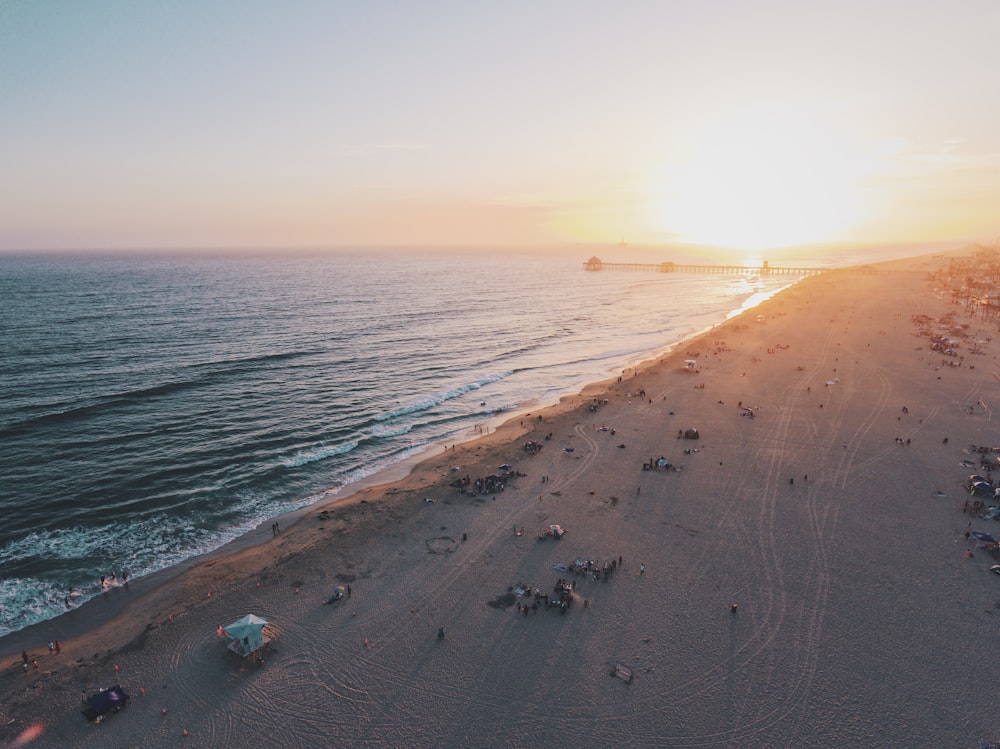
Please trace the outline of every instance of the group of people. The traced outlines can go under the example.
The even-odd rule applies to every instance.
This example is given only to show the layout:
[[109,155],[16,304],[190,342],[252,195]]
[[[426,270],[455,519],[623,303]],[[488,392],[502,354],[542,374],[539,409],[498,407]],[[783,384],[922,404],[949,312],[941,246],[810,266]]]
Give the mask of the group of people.
[[127,587],[128,579],[128,572],[122,571],[120,579],[119,578],[115,571],[112,571],[109,577],[102,575],[100,578],[100,586],[102,590],[106,590],[123,585]]
[[[529,586],[518,585],[514,589],[520,599],[517,604],[517,614],[526,617],[531,613],[537,612],[539,608],[558,608],[561,615],[565,614],[575,599],[578,580],[559,577],[556,582],[551,593]],[[601,581],[606,582],[623,564],[623,558],[620,556],[602,564],[593,560],[577,560],[571,565],[556,565],[557,569],[571,573],[577,577],[589,578],[595,582]],[[584,608],[589,607],[589,599],[584,599]]]
[[595,582],[602,580],[606,582],[610,577],[624,561],[620,555],[617,559],[613,558],[600,565],[592,560],[588,560],[584,562],[578,561],[571,568],[576,574],[589,577]]
[[560,613],[564,615],[572,603],[575,589],[575,583],[570,583],[560,578],[554,587],[552,595],[529,586],[525,589],[524,602],[517,602],[517,611],[518,615],[528,616],[529,612],[536,612],[540,608],[557,607]]
[[[40,670],[39,664],[37,658],[31,657],[26,651],[22,651],[22,670],[26,675],[31,669]],[[48,641],[48,650],[50,654],[61,654],[61,645],[58,640]]]
[[599,408],[608,404],[610,400],[604,399],[593,398],[588,408],[591,413],[597,412]]
[[683,466],[676,465],[667,460],[665,457],[662,456],[658,459],[650,458],[648,462],[643,462],[643,470],[647,471],[651,470],[666,471],[678,471],[682,470]]
[[494,494],[503,492],[505,488],[506,480],[504,476],[494,474],[489,476],[472,480],[470,476],[466,475],[451,482],[451,486],[459,489],[471,496],[482,494]]
[[[101,575],[99,581],[99,587],[102,593],[114,588],[123,587],[128,588],[128,571],[122,570],[120,575],[113,570],[110,575]],[[73,599],[80,597],[80,593],[71,586],[68,591],[63,600],[65,609],[70,610],[73,606]]]

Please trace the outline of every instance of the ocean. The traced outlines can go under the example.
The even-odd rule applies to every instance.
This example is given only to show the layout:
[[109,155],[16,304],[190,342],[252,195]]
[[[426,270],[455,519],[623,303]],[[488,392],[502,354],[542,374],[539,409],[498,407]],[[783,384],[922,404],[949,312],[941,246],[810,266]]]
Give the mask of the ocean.
[[359,481],[446,443],[471,439],[482,425],[613,375],[771,295],[795,277],[637,272],[585,272],[582,265],[593,250],[576,253],[384,251],[301,254],[0,256],[0,637],[60,614],[101,593],[101,576],[134,579],[213,550],[284,513],[345,493]]

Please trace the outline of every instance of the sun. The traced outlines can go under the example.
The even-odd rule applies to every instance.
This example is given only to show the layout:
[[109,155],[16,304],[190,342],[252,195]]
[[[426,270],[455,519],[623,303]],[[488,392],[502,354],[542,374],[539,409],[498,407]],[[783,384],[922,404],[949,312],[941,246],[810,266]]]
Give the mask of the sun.
[[864,168],[859,151],[842,135],[803,108],[783,106],[733,113],[704,129],[680,161],[656,186],[651,218],[657,227],[686,242],[735,248],[760,249],[831,241],[843,238],[848,229],[862,217],[864,206],[858,184]]

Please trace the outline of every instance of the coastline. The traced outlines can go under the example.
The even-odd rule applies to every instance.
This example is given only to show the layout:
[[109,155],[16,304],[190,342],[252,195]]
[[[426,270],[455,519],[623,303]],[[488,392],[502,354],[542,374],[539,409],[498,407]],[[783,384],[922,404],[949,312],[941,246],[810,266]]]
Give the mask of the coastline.
[[[860,537],[859,574],[873,565],[890,580],[881,593],[900,596],[899,575],[873,556],[849,505],[840,508],[831,501],[854,488],[856,479],[877,484],[880,498],[897,513],[918,494],[922,505],[931,497],[930,486],[942,486],[954,467],[953,453],[968,441],[985,441],[981,423],[966,440],[952,425],[949,405],[955,393],[933,393],[934,381],[914,383],[915,373],[896,373],[886,354],[869,347],[893,333],[892,356],[903,358],[909,346],[910,316],[927,306],[946,311],[954,306],[946,300],[913,297],[912,291],[926,288],[930,259],[918,258],[878,264],[907,274],[906,297],[885,297],[882,316],[856,321],[836,297],[843,284],[883,289],[893,285],[889,277],[868,276],[857,268],[832,270],[793,285],[743,313],[696,334],[639,363],[622,376],[591,384],[553,404],[510,413],[494,431],[421,456],[402,476],[373,475],[371,482],[296,512],[276,537],[263,527],[206,556],[130,583],[130,591],[116,590],[103,610],[97,598],[92,619],[81,615],[71,638],[60,632],[60,618],[3,637],[3,714],[20,729],[42,719],[31,698],[37,692],[69,694],[64,713],[47,722],[42,744],[87,745],[86,728],[73,713],[71,684],[100,685],[122,661],[136,692],[141,681],[150,692],[169,647],[197,650],[194,660],[179,659],[177,678],[192,678],[192,692],[214,687],[212,678],[201,676],[196,664],[217,642],[211,637],[219,620],[252,607],[275,621],[277,653],[268,661],[291,657],[309,646],[294,630],[312,626],[319,650],[351,646],[351,663],[396,676],[398,701],[408,716],[424,711],[429,694],[407,687],[412,667],[391,664],[421,651],[408,639],[412,629],[432,631],[438,620],[424,613],[431,607],[459,611],[464,600],[490,598],[518,573],[548,584],[550,544],[539,544],[534,536],[545,520],[566,523],[571,534],[560,543],[581,553],[600,546],[610,536],[613,544],[594,553],[604,557],[624,548],[629,579],[612,581],[605,590],[628,601],[630,620],[598,598],[576,639],[584,644],[580,659],[592,668],[608,657],[606,650],[589,651],[586,645],[609,625],[627,631],[636,624],[680,617],[709,598],[721,609],[740,599],[740,620],[756,621],[754,632],[733,633],[733,615],[706,625],[702,636],[677,623],[696,642],[705,637],[731,638],[736,652],[763,652],[767,636],[781,640],[788,632],[768,632],[781,618],[799,616],[779,602],[790,597],[819,612],[803,620],[805,635],[792,637],[801,653],[801,679],[816,680],[823,626],[841,634],[857,624],[849,613],[824,601],[838,596],[830,570],[850,563],[825,535],[840,532],[837,541],[854,551]],[[754,690],[770,704],[780,691],[778,680],[741,694],[742,708],[725,721],[717,743],[706,726],[718,720],[718,702],[707,700],[705,717],[692,716],[671,746],[691,745],[681,738],[702,736],[704,745],[723,745],[765,730],[755,715],[765,707],[752,705]],[[697,546],[698,539],[724,532],[751,551],[747,568],[764,567],[761,582],[721,574],[713,592],[695,569],[700,565],[715,567],[716,558]],[[449,486],[453,465],[473,476],[489,475],[498,464],[510,462],[526,472],[505,494],[466,501]],[[900,432],[919,437],[925,418],[955,435],[951,450],[938,438],[924,448],[941,457],[942,467],[929,468],[926,456],[891,455],[897,448],[871,439],[900,423]],[[698,648],[682,658],[660,645],[645,666],[664,672],[657,659],[665,657],[690,685],[698,683],[698,673],[725,672],[724,664],[751,670],[754,658],[720,655],[700,672]],[[350,583],[365,596],[357,613],[331,630],[317,600],[336,580]],[[687,465],[676,477],[636,472],[647,456],[678,451],[673,432],[690,427],[702,429],[703,439],[691,444],[697,453],[673,456]],[[691,597],[679,612],[656,606],[657,598],[632,587],[650,580],[637,574],[635,553],[649,560],[663,554],[663,564],[651,564],[651,571],[672,569],[669,600]],[[492,625],[476,613],[480,646],[491,631],[513,651],[535,654],[545,664],[551,657],[552,641],[536,642],[513,630],[507,617]],[[46,640],[61,638],[63,654],[41,657],[47,676],[27,676],[33,685],[26,701],[18,653],[23,648],[37,653]],[[350,723],[336,723],[340,738],[348,743],[400,746],[400,733],[383,734],[373,718],[364,730],[352,733]],[[937,530],[950,544],[962,545],[959,530],[966,518],[952,507],[920,531],[923,544]],[[465,652],[462,664],[438,664],[446,676],[467,684],[469,661],[497,676],[508,672],[487,655]],[[651,497],[677,504],[655,527],[683,529],[664,550],[646,522],[661,510],[638,505]],[[166,736],[179,736],[179,723],[168,726],[150,711],[143,721],[149,746],[171,745]],[[745,511],[726,502],[741,491],[747,504],[761,505],[746,521],[763,523],[757,536],[724,518]],[[949,559],[945,579],[960,581],[981,596],[989,584],[958,570],[970,565]],[[741,393],[757,391],[765,404],[758,419],[734,415]],[[374,630],[371,640],[391,642],[402,654],[390,657],[362,646],[359,620]],[[497,706],[478,694],[455,709],[475,712],[495,726]],[[615,730],[638,746],[650,740],[639,728],[608,725],[596,745],[606,745]],[[822,420],[807,419],[785,404],[783,399],[820,400]],[[774,364],[785,355],[784,340],[767,342],[771,327],[789,342],[792,359],[806,351],[798,369]],[[904,487],[885,489],[877,474],[906,464]],[[418,734],[411,745],[458,745],[469,736],[453,726],[442,744]],[[896,401],[905,398],[915,413],[927,402],[920,423],[903,426]],[[779,600],[758,619],[746,596],[766,596],[774,589]],[[554,436],[537,456],[526,457],[520,447],[524,439],[543,439],[551,432]],[[99,730],[127,732],[139,705]],[[680,372],[679,362],[696,350],[703,369],[696,375]],[[513,684],[503,691],[513,709],[529,710]],[[793,574],[800,554],[807,570],[819,571],[800,586]],[[751,451],[755,462],[739,466],[745,476],[730,477],[726,468]],[[543,677],[556,694],[570,685],[549,669]],[[237,745],[250,735],[234,729],[215,745]],[[507,538],[511,520],[529,525],[526,537]],[[597,715],[614,714],[618,708],[590,695]],[[524,735],[512,729],[494,745],[523,744]],[[840,735],[842,746],[863,746],[870,736]],[[991,382],[986,366],[973,376],[967,371],[944,374]],[[932,574],[917,565],[928,591],[938,591]],[[507,542],[514,544],[513,562],[496,556]],[[653,721],[668,739],[671,722],[661,715]],[[848,384],[847,366],[871,379]],[[854,365],[841,364],[837,348],[857,356]],[[786,492],[801,491],[801,504],[786,506]],[[614,439],[601,430],[605,420],[619,425]],[[795,313],[803,319],[804,331],[796,331],[787,318]],[[877,552],[902,553],[889,539]],[[362,708],[353,703],[344,708],[355,719]],[[587,410],[594,401],[610,401],[594,413]],[[531,708],[528,728],[539,725],[535,709]],[[864,323],[876,322],[886,330],[863,330]],[[839,404],[840,390],[858,403]],[[639,385],[650,395],[641,399],[631,391]],[[750,478],[765,488],[749,490],[744,486]],[[799,547],[796,534],[804,534],[811,543]],[[721,470],[709,471],[706,462],[718,460]],[[866,300],[869,312],[881,310],[876,301]],[[713,546],[714,553],[724,557],[728,546]],[[771,411],[781,415],[777,426],[769,419]],[[545,699],[539,713],[556,706]],[[198,726],[197,711],[191,710],[191,725]],[[897,315],[893,305],[913,307]],[[539,472],[552,479],[539,486]],[[881,522],[890,523],[893,515],[878,515]],[[888,423],[875,424],[875,411]],[[598,623],[597,611],[611,617]],[[819,438],[828,430],[838,438]],[[472,543],[457,540],[467,532]],[[920,620],[942,615],[934,610]],[[963,383],[963,394],[976,389]],[[987,619],[975,629],[988,630]],[[783,544],[766,543],[769,535]],[[801,701],[808,692],[791,695]],[[560,631],[550,626],[556,642]],[[774,433],[790,438],[777,442]],[[713,650],[708,639],[700,647]]]
[[[169,375],[153,368],[137,376],[136,387],[156,387],[159,378],[187,383],[174,392],[122,405],[112,398],[107,408],[72,413],[71,424],[54,428],[54,421],[24,422],[32,431],[22,440],[13,432],[4,452],[14,481],[7,488],[12,519],[0,529],[8,572],[0,599],[0,637],[65,613],[64,596],[73,590],[72,607],[99,595],[98,575],[125,570],[133,582],[193,556],[207,554],[295,509],[352,491],[350,486],[436,442],[472,439],[475,425],[501,420],[535,400],[550,400],[616,373],[616,364],[648,357],[650,350],[694,333],[740,306],[751,287],[734,275],[730,281],[692,273],[684,278],[644,278],[645,274],[588,274],[554,256],[543,256],[534,267],[538,271],[507,295],[512,310],[535,308],[536,312],[485,348],[462,328],[493,331],[497,315],[473,305],[475,320],[450,327],[446,303],[434,305],[448,344],[427,353],[414,346],[376,346],[360,405],[342,409],[339,390],[353,375],[338,357],[333,370],[311,366],[301,378],[292,360],[279,356],[260,360],[269,374],[223,374],[234,366],[201,335],[191,350],[193,361],[217,361],[207,382],[179,363]],[[299,331],[271,351],[312,356],[314,342]],[[104,435],[108,460],[74,433],[82,428]],[[11,385],[30,394],[31,364],[8,362],[27,380]],[[491,267],[489,259],[467,267],[462,279],[476,280]],[[241,387],[256,388],[255,376],[266,392],[261,399],[241,402]],[[448,262],[420,262],[435,280],[447,275]],[[268,347],[256,325],[246,344],[266,355]],[[100,261],[91,269],[114,278],[127,269]],[[63,387],[89,398],[74,386],[72,366],[62,365]],[[158,445],[154,436],[165,418],[177,427]],[[119,376],[111,389],[131,399],[128,376]],[[555,296],[538,278],[557,279],[566,297]],[[229,399],[221,412],[210,396],[221,386]],[[454,346],[472,358],[448,362],[446,352]],[[109,357],[128,356],[127,348],[107,343]],[[419,372],[424,364],[434,371],[407,383],[407,372]],[[662,299],[698,299],[679,310]],[[170,330],[168,306],[160,308],[161,330]],[[149,267],[154,280],[162,281],[165,268]],[[239,274],[229,292],[250,281]],[[430,292],[450,285],[429,279]],[[788,281],[783,277],[763,283],[765,289]],[[269,432],[265,450],[260,448],[260,431]],[[79,330],[77,340],[101,340]],[[142,438],[132,439],[129,425],[136,425]],[[58,509],[63,497],[73,497],[66,509]],[[323,263],[309,263],[303,267],[321,271]],[[65,439],[67,450],[49,449]],[[301,308],[294,304],[288,313],[297,317]],[[79,302],[67,302],[69,316]],[[39,348],[56,343],[47,336]],[[307,289],[301,300],[317,296]]]
[[[484,435],[471,431],[462,438],[442,440],[430,444],[417,453],[342,488],[326,490],[318,495],[327,497],[263,521],[255,528],[206,553],[200,554],[138,578],[132,578],[127,585],[110,589],[51,619],[39,622],[0,637],[0,659],[11,657],[36,643],[79,637],[112,620],[140,598],[200,565],[267,544],[273,537],[269,526],[276,521],[286,530],[309,515],[350,499],[359,493],[384,487],[404,481],[426,461],[433,460],[448,445],[464,445],[484,440]],[[798,279],[769,292],[748,307],[746,301],[717,322],[694,331],[676,341],[618,363],[614,370],[624,372],[640,370],[746,313],[795,286],[805,279]],[[583,384],[571,391],[563,391],[494,415],[480,425],[494,433],[509,422],[540,411],[559,408],[564,402],[594,390],[602,392],[617,376],[610,370],[605,378]]]

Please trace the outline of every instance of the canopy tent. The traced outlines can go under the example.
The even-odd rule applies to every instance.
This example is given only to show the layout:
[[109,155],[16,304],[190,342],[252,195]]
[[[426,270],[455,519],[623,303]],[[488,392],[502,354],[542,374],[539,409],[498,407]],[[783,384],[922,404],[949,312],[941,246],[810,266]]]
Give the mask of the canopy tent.
[[224,632],[230,638],[229,649],[242,656],[251,655],[264,646],[263,628],[269,623],[264,619],[252,614],[248,614],[224,628]]

